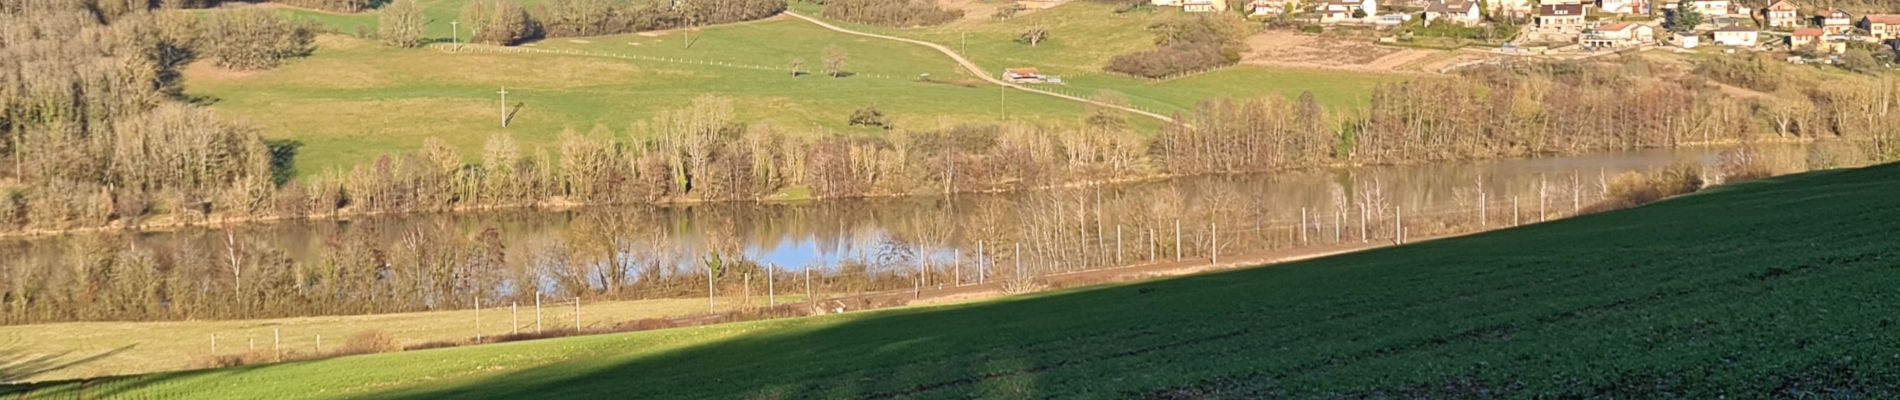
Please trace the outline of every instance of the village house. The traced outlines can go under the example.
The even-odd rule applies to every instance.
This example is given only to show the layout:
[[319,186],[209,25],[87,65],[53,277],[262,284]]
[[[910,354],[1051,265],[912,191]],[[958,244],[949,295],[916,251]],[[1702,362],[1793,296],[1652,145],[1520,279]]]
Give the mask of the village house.
[[1845,53],[1846,38],[1834,35],[1828,35],[1822,28],[1803,28],[1793,31],[1788,40],[1791,49],[1796,50],[1806,49],[1819,53]]
[[1801,21],[1799,14],[1799,7],[1790,0],[1776,0],[1767,7],[1763,8],[1761,13],[1768,28],[1794,29],[1799,26]]
[[1582,34],[1579,41],[1583,46],[1598,48],[1610,48],[1636,46],[1655,43],[1655,28],[1645,24],[1630,22],[1617,22],[1603,25],[1590,30]]
[[1040,83],[1044,82],[1048,79],[1035,68],[1009,68],[1004,71],[1004,80],[1013,83]]
[[1900,15],[1868,15],[1864,17],[1861,22],[1861,28],[1867,31],[1869,35],[1877,39],[1883,40],[1895,37],[1896,33],[1900,33]]
[[1159,7],[1167,7],[1182,6],[1183,0],[1151,0],[1151,5]]
[[1226,0],[1182,0],[1183,12],[1196,13],[1203,13],[1223,11],[1227,9]]
[[[1691,0],[1690,6],[1706,17],[1723,17],[1731,14],[1732,3],[1728,0]],[[1675,2],[1664,2],[1662,7],[1666,10],[1675,10],[1679,8],[1679,4]]]
[[1618,14],[1645,14],[1649,12],[1649,3],[1644,0],[1600,0],[1597,4],[1598,8],[1604,12]]
[[1789,37],[1788,42],[1791,48],[1798,48],[1809,47],[1822,40],[1822,36],[1824,36],[1824,30],[1817,28],[1803,28],[1793,31]]
[[1828,35],[1846,35],[1853,26],[1852,15],[1843,10],[1834,8],[1830,8],[1815,16],[1816,25],[1821,27]]
[[1477,0],[1432,0],[1425,8],[1424,18],[1427,23],[1442,21],[1457,25],[1472,26],[1482,22],[1480,10]]
[[1759,32],[1754,29],[1741,26],[1728,26],[1713,31],[1714,43],[1721,45],[1739,47],[1753,47],[1758,45],[1759,37]]
[[1286,14],[1286,11],[1298,5],[1291,0],[1253,0],[1250,4],[1250,16],[1271,17]]
[[1699,46],[1700,38],[1699,34],[1692,32],[1678,32],[1673,35],[1673,40],[1676,45],[1685,49],[1693,49]]
[[1526,18],[1534,14],[1537,8],[1537,3],[1533,0],[1498,0],[1494,1],[1483,2],[1489,5],[1491,17],[1495,19],[1520,18]]
[[[1362,21],[1378,16],[1378,7],[1375,0],[1325,0],[1319,6],[1320,22],[1327,23],[1350,21]],[[1364,18],[1354,15],[1362,14]]]
[[1584,28],[1585,16],[1584,6],[1576,0],[1546,0],[1540,5],[1536,20],[1536,25],[1539,29],[1550,32],[1558,32],[1562,33],[1579,32]]

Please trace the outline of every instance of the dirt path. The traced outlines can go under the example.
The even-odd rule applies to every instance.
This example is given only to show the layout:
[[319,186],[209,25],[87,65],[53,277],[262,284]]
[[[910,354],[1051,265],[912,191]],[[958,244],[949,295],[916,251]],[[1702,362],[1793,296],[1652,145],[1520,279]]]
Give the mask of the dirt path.
[[1162,121],[1168,123],[1174,123],[1175,119],[1163,115],[1125,106],[1096,101],[1089,99],[1036,89],[998,79],[967,58],[945,46],[926,41],[862,32],[845,29],[814,18],[802,15],[792,11],[786,11],[784,14],[812,23],[826,29],[841,33],[920,45],[936,50],[948,56],[976,77],[992,84],[1023,91],[1074,101],[1122,110]]

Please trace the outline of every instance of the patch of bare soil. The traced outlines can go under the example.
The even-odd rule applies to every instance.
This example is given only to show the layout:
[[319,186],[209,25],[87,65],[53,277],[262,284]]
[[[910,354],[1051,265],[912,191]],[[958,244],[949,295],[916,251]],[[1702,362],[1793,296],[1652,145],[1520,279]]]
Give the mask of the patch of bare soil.
[[[1010,3],[1008,0],[940,0],[938,4],[945,9],[962,10],[965,15],[957,22],[986,22],[991,20],[997,9]],[[1040,10],[1063,4],[1072,0],[1019,0],[1015,2],[1024,6],[1025,10],[1018,12],[1014,16],[1021,16],[1030,14]]]
[[244,79],[256,75],[259,71],[234,70],[220,67],[210,60],[198,60],[187,65],[183,70],[184,75],[196,80],[211,81],[227,81]]
[[1431,50],[1391,48],[1377,45],[1364,40],[1343,39],[1288,31],[1271,31],[1250,36],[1246,41],[1250,49],[1243,57],[1243,62],[1248,64],[1283,67],[1355,70],[1377,72],[1399,72],[1402,66],[1444,52]]

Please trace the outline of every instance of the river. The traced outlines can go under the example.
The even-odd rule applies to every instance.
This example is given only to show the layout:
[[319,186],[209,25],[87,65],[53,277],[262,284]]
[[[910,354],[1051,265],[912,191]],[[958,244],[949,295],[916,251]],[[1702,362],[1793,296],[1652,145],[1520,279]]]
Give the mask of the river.
[[[1723,149],[1694,148],[1627,151],[1542,158],[1323,169],[1262,174],[1210,176],[1022,193],[837,200],[777,204],[725,203],[654,207],[598,207],[556,211],[527,210],[383,216],[138,233],[90,234],[10,240],[0,244],[9,265],[0,276],[12,299],[27,297],[93,308],[101,297],[148,303],[144,311],[77,312],[69,316],[13,315],[13,323],[47,319],[225,317],[400,311],[455,307],[466,298],[517,299],[539,293],[617,297],[661,297],[687,294],[710,261],[783,275],[809,269],[834,279],[859,275],[858,291],[907,282],[926,269],[925,281],[971,281],[1023,266],[1032,272],[1131,264],[1174,257],[1199,257],[1354,240],[1370,241],[1468,231],[1567,216],[1595,202],[1616,175],[1688,162],[1713,167]],[[102,277],[125,280],[126,268],[99,272],[100,259],[134,260],[155,270],[142,272],[129,295],[112,296],[110,288],[76,294],[59,286],[76,282],[100,286]],[[229,286],[252,298],[243,309],[206,306],[186,314],[179,310]],[[1810,145],[1759,147],[1760,156],[1786,160],[1808,160]],[[333,302],[338,305],[307,310],[296,303]],[[34,314],[12,301],[9,312]]]

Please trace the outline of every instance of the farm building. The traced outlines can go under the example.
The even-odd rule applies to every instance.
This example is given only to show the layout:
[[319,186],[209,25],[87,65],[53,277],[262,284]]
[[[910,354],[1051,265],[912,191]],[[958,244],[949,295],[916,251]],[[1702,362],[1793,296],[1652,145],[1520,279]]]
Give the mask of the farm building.
[[1046,81],[1047,77],[1040,73],[1038,69],[1034,68],[1007,68],[1004,73],[1004,80],[1013,83],[1041,83]]
[[1830,8],[1815,16],[1816,25],[1821,27],[1828,35],[1843,35],[1853,28],[1853,22],[1851,14],[1843,10],[1835,8]]

